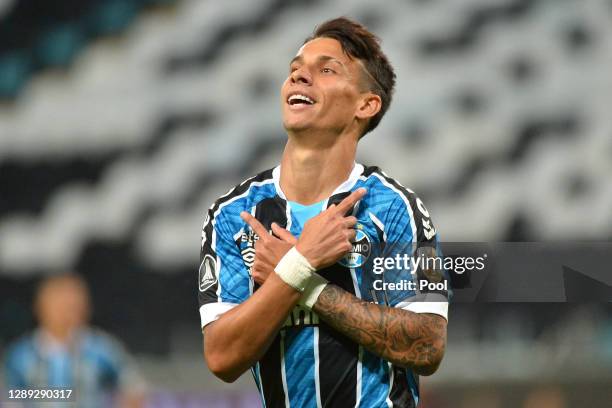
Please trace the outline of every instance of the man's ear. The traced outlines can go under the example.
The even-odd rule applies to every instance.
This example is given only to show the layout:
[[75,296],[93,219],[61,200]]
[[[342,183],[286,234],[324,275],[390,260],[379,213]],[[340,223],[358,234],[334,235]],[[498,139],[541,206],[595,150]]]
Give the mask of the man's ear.
[[356,114],[355,114],[357,118],[367,120],[371,118],[377,114],[381,109],[382,105],[382,101],[379,95],[372,93],[365,93],[360,99],[357,107]]

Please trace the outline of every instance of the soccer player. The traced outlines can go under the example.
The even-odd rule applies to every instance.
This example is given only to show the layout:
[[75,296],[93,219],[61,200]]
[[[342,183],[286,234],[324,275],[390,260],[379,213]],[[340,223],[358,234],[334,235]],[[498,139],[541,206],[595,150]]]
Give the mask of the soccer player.
[[[72,406],[101,407],[105,406],[140,407],[144,405],[145,383],[123,346],[112,336],[88,325],[90,310],[90,302],[89,291],[85,282],[78,274],[61,274],[44,279],[37,290],[34,308],[40,325],[34,332],[23,337],[14,343],[6,352],[5,367],[6,388],[10,390],[34,390],[49,387],[68,389],[73,392],[70,403],[58,402],[55,406]],[[40,406],[44,405],[37,402],[33,402],[24,406]]]
[[[205,359],[213,374],[230,383],[250,367],[265,407],[414,407],[419,403],[418,376],[434,374],[443,357],[446,341],[447,310],[446,291],[402,287],[399,282],[440,281],[441,275],[438,269],[409,269],[391,264],[403,254],[412,255],[435,252],[438,236],[421,199],[377,168],[354,163],[358,140],[377,126],[390,104],[396,76],[376,37],[362,25],[342,17],[323,23],[305,42],[290,63],[290,71],[281,91],[283,123],[289,137],[279,166],[247,179],[216,201],[208,211],[202,234],[199,279],[199,300]],[[390,262],[384,272],[374,269],[377,256]],[[383,283],[397,283],[399,288],[381,287]]]

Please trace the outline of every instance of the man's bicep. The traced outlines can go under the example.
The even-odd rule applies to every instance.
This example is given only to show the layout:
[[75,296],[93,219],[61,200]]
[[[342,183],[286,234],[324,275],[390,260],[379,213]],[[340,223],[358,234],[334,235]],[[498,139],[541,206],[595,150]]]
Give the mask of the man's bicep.
[[385,297],[388,301],[388,305],[417,313],[432,313],[448,319],[448,281],[438,240],[438,235],[429,212],[425,207],[423,203],[414,193],[401,195],[401,199],[396,199],[390,209],[391,227],[387,234],[387,244],[385,247],[384,258],[408,260],[385,271],[385,282],[396,284],[393,290],[387,290]]
[[203,227],[202,236],[200,263],[198,271],[198,293],[199,309],[202,327],[217,319],[223,314],[247,299],[251,292],[251,280],[237,245],[229,229],[222,226],[223,219],[215,218],[210,213]]
[[437,343],[437,347],[442,354],[440,357],[441,358],[445,351],[447,339],[447,327],[448,323],[447,319],[438,314],[428,313],[418,313],[421,332],[428,336]]
[[445,335],[448,323],[447,319],[439,314],[435,313],[424,312],[419,315],[426,316],[432,323],[432,328],[436,331],[440,333]]

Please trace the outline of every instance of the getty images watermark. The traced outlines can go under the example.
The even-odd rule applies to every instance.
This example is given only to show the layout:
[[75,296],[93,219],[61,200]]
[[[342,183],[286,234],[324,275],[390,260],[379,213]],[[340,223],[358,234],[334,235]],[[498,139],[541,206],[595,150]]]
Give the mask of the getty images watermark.
[[[400,254],[390,257],[372,257],[372,272],[382,278],[373,281],[373,290],[401,290],[420,291],[427,290],[431,291],[440,290],[448,291],[449,280],[445,278],[444,271],[451,272],[460,275],[468,272],[485,270],[487,255],[475,256],[447,257],[425,253],[428,248],[419,248],[417,255]],[[393,282],[387,282],[382,279],[383,274],[390,271],[415,275],[420,271],[424,274],[424,279],[403,279]]]
[[385,291],[448,291],[451,284],[450,280],[451,274],[455,277],[485,270],[488,256],[486,252],[457,253],[453,251],[453,255],[449,256],[437,246],[417,246],[412,242],[401,242],[388,244],[372,243],[369,236],[363,231],[358,229],[352,249],[339,263],[348,268],[364,268],[372,273],[366,279],[366,290]]
[[413,242],[380,243],[359,229],[352,250],[338,263],[355,271],[353,278],[363,298],[374,301],[390,300],[401,301],[406,292],[439,293],[452,293],[453,302],[594,302],[612,302],[612,275],[609,268],[612,263],[612,241],[599,242],[435,242],[428,246]]

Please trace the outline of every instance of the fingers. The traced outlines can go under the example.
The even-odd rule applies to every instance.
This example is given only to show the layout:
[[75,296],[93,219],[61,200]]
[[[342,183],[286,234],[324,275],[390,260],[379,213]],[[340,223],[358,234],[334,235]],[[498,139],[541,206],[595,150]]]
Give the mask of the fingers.
[[277,236],[282,240],[291,244],[294,245],[297,243],[297,238],[290,233],[289,231],[275,223],[272,223],[271,227],[273,232]]
[[354,227],[357,222],[357,218],[353,216],[351,216],[343,218],[343,223],[346,228],[350,228]]
[[251,270],[251,275],[256,283],[260,284],[260,285],[264,283],[266,279],[269,274],[266,274],[261,266],[256,262],[253,266]]
[[242,211],[240,214],[241,218],[247,223],[260,238],[262,238],[269,234],[268,233],[268,232],[265,228],[259,221],[246,211]]
[[351,193],[350,195],[345,198],[338,204],[336,208],[339,213],[343,215],[351,209],[367,192],[365,188],[359,188]]

